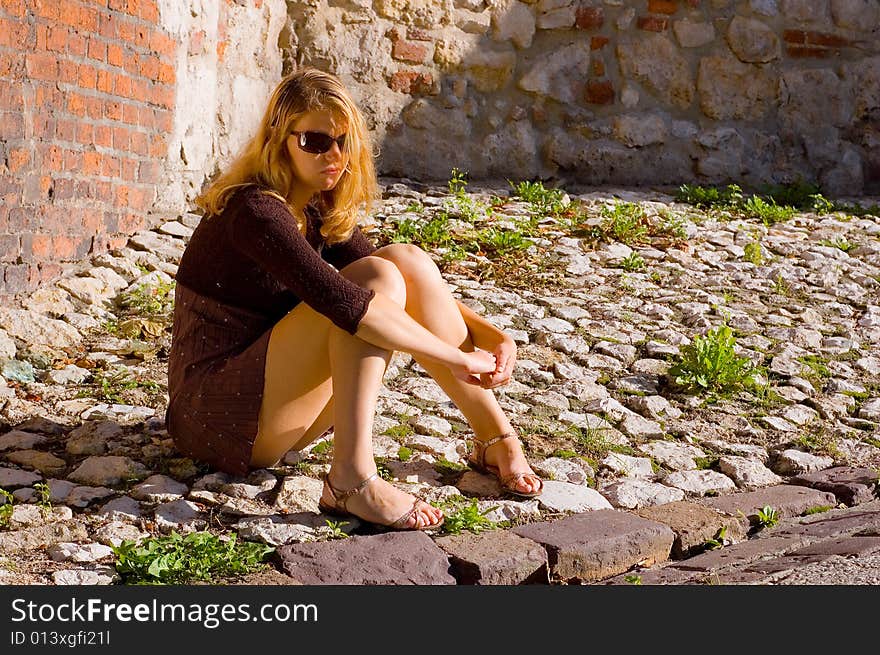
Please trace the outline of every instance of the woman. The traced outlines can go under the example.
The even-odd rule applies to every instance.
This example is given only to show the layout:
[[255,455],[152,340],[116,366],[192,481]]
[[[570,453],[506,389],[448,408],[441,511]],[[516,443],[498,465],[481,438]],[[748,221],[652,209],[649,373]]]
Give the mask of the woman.
[[415,245],[397,244],[375,249],[356,225],[357,209],[370,206],[377,189],[369,134],[360,111],[336,76],[305,67],[284,78],[273,92],[257,133],[234,163],[195,201],[206,212],[186,248],[177,271],[169,382],[168,430],[181,452],[232,474],[243,475],[252,467],[271,467],[290,449],[300,450],[333,426],[333,457],[320,502],[321,511],[355,517],[396,529],[427,529],[442,524],[442,512],[378,477],[372,450],[372,424],[382,377],[394,350],[408,352],[432,376],[462,411],[475,433],[471,466],[496,475],[508,491],[531,498],[542,491],[542,482],[530,469],[515,433],[490,390],[509,381],[516,357],[513,339],[454,299],[432,259]]

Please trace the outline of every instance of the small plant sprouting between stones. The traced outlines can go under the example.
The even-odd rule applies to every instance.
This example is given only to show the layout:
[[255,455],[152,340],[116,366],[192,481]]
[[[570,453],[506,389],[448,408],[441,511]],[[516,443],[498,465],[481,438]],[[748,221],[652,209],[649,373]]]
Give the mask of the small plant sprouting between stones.
[[140,284],[135,290],[122,294],[118,301],[118,305],[123,308],[128,309],[142,315],[160,315],[167,314],[173,305],[172,291],[175,287],[175,281],[161,282],[154,286],[147,284]]
[[803,512],[802,516],[807,516],[815,514],[823,513],[833,509],[833,506],[826,506],[817,506],[809,508]]
[[446,458],[442,458],[433,463],[433,468],[442,475],[446,475],[458,473],[467,470],[468,466],[448,461]]
[[824,239],[819,242],[822,246],[837,248],[844,252],[848,252],[856,247],[856,244],[851,243],[844,237],[838,237],[832,240],[828,239]]
[[646,266],[646,264],[642,256],[637,252],[633,252],[621,261],[620,266],[623,269],[629,272],[635,272],[643,270]]
[[394,477],[387,465],[385,457],[374,457],[374,459],[379,477],[383,480],[388,481],[392,481]]
[[780,519],[777,511],[768,504],[757,511],[757,523],[760,528],[770,528],[776,525]]
[[333,521],[328,519],[324,519],[328,530],[328,535],[330,539],[344,539],[350,537],[341,527],[350,524],[346,521]]
[[542,182],[523,181],[515,185],[509,181],[514,188],[517,196],[531,205],[532,213],[540,217],[549,216],[558,217],[566,211],[565,192],[559,189],[546,189]]
[[12,494],[4,489],[0,488],[0,515],[0,528],[8,528],[11,522],[11,518],[13,513],[13,506],[14,498]]
[[642,585],[642,575],[632,574],[630,575],[626,575],[624,579],[628,584],[635,585]]
[[150,392],[158,392],[161,388],[156,382],[149,380],[139,380],[125,367],[116,366],[104,371],[93,372],[92,389],[79,391],[76,397],[94,397],[109,403],[121,403],[123,399],[122,393],[127,390],[141,388]]
[[50,512],[52,510],[51,497],[51,492],[48,484],[44,482],[33,484],[33,487],[37,494],[37,505],[42,509],[44,513]]
[[714,537],[705,542],[705,546],[707,550],[713,550],[721,548],[729,544],[730,542],[727,535],[728,526],[722,526],[718,531]]
[[722,325],[701,336],[696,336],[691,343],[681,348],[680,360],[670,368],[669,375],[675,384],[689,391],[726,393],[736,391],[742,388],[753,388],[757,382],[758,372],[748,358],[738,356],[734,351],[735,341],[731,329],[726,325]]
[[751,241],[744,246],[743,260],[758,266],[762,265],[764,261],[764,256],[762,247],[758,241]]
[[176,532],[166,536],[149,538],[138,543],[128,539],[112,549],[117,558],[115,566],[125,584],[185,584],[195,581],[211,582],[218,577],[241,575],[265,568],[263,561],[275,548],[254,542],[238,542],[234,533],[225,541],[207,532],[194,532],[184,536]]
[[491,507],[482,512],[479,509],[476,498],[464,503],[461,499],[452,499],[443,505],[451,509],[445,515],[442,531],[447,534],[458,534],[465,530],[476,533],[488,530],[493,530],[499,527],[497,523],[489,519],[485,515],[497,507]]
[[408,461],[413,455],[413,450],[410,448],[405,446],[401,446],[398,450],[397,454],[399,461],[404,462]]

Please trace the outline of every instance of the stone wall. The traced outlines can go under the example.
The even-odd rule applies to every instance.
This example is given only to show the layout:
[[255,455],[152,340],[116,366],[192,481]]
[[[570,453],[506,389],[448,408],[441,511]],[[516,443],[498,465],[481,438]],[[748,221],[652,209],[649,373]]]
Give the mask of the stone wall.
[[220,160],[249,136],[267,95],[282,74],[278,37],[287,15],[283,0],[105,0],[3,0],[0,4],[0,299],[31,291],[63,272],[63,262],[74,262],[125,244],[131,234],[182,213]]
[[552,179],[564,183],[642,185],[650,184],[819,181],[830,195],[880,191],[880,0],[328,0],[1,0],[0,5],[0,299],[31,291],[63,271],[64,265],[124,244],[130,235],[186,211],[206,180],[235,154],[254,129],[272,88],[285,71],[306,63],[335,72],[351,87],[376,137],[379,173],[429,180],[448,180],[452,167],[468,171],[471,178]]
[[880,187],[880,3],[876,0],[591,0],[308,0],[288,2],[290,18],[282,43],[292,61],[332,69],[350,83],[368,114],[381,146],[380,167],[383,173],[425,179],[448,179],[452,167],[468,170],[472,178],[549,178],[586,184],[783,183],[802,179],[819,182],[829,194],[858,193]]

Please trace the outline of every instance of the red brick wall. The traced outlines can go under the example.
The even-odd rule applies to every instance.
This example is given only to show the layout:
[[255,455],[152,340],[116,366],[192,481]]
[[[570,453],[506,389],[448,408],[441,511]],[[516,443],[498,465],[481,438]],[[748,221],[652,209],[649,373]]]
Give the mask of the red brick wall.
[[149,226],[149,211],[154,201],[161,163],[167,151],[165,136],[171,131],[175,86],[174,57],[177,45],[160,27],[156,0],[0,0],[0,272],[0,298],[31,290],[62,272],[58,262],[78,260],[125,244],[130,233]]

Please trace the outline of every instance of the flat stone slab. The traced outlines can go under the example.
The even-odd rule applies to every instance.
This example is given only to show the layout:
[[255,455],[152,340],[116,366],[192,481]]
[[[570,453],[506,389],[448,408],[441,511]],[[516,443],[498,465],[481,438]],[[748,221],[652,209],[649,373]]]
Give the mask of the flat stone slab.
[[546,550],[534,541],[521,537],[506,530],[494,530],[478,534],[466,533],[438,538],[434,542],[449,555],[453,576],[457,579],[459,584],[490,585],[510,585],[548,583],[549,579]]
[[759,559],[774,557],[803,544],[803,540],[796,537],[767,537],[769,538],[748,540],[719,549],[705,552],[682,561],[672,563],[668,567],[685,571],[708,572],[749,564]]
[[807,473],[791,478],[789,482],[793,485],[801,485],[832,493],[842,502],[849,506],[865,503],[875,499],[875,488],[878,478],[877,471],[867,468],[860,468],[845,466],[839,466],[811,473]]
[[73,522],[63,522],[50,524],[9,532],[0,532],[0,553],[7,555],[22,551],[30,551],[61,542],[69,542],[84,541],[88,539],[88,533],[84,525]]
[[551,574],[554,578],[579,581],[597,581],[623,572],[638,564],[654,564],[667,560],[675,535],[669,527],[622,511],[612,510],[597,510],[575,515],[556,521],[535,523],[514,528],[513,532],[543,545],[547,550]]
[[709,540],[717,538],[722,528],[726,528],[725,539],[732,543],[740,541],[745,538],[748,527],[747,521],[720,512],[714,509],[693,502],[679,501],[642,509],[634,513],[648,520],[668,525],[676,534],[671,551],[671,558],[680,559],[694,555],[702,551]]
[[633,509],[665,504],[684,499],[685,494],[682,490],[645,480],[626,478],[616,482],[612,483],[602,488],[601,492],[604,497],[608,499],[613,506],[618,508]]
[[302,584],[343,585],[453,585],[457,582],[449,573],[449,561],[445,553],[426,534],[416,531],[402,531],[370,536],[356,536],[340,540],[282,546],[276,552],[284,571]]
[[581,485],[558,481],[544,480],[544,489],[541,495],[537,497],[540,506],[551,511],[560,512],[582,512],[601,509],[610,509],[613,505],[595,489]]
[[797,536],[812,539],[823,539],[860,532],[880,534],[880,501],[875,501],[865,506],[867,511],[832,510],[824,513],[801,518],[796,524],[778,528],[773,532],[778,535]]
[[799,516],[808,510],[818,507],[834,507],[838,502],[832,493],[790,485],[780,485],[755,491],[701,499],[696,502],[732,515],[744,514],[752,523],[756,522],[758,510],[768,505],[777,511],[779,518]]

